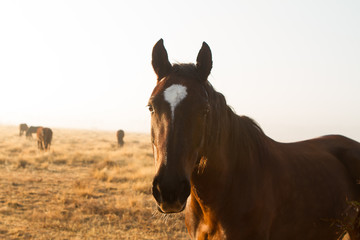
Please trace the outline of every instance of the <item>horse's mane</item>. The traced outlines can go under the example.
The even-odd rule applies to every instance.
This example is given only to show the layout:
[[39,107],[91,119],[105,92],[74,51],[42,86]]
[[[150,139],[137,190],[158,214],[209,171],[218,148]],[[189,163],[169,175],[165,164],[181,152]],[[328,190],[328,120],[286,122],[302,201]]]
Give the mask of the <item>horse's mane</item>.
[[233,152],[236,159],[244,157],[243,153],[252,158],[255,157],[254,153],[259,155],[257,157],[261,159],[261,157],[265,152],[264,143],[266,136],[260,126],[252,119],[246,116],[239,116],[234,111],[227,103],[224,95],[216,91],[210,83],[206,82],[205,88],[209,96],[209,102],[213,109],[211,118],[213,119],[211,122],[211,135],[210,139],[212,139],[214,146],[218,146],[224,139],[228,140],[229,150]]
[[[261,155],[264,151],[263,146],[264,146],[263,142],[265,139],[265,134],[259,125],[252,119],[246,116],[238,116],[231,107],[227,105],[224,95],[214,89],[214,87],[207,81],[202,84],[204,84],[204,89],[208,96],[209,103],[212,109],[211,113],[210,128],[212,129],[207,129],[207,134],[208,144],[212,147],[220,146],[218,144],[223,144],[222,141],[226,140],[229,144],[230,151],[238,150],[237,153],[241,149],[246,152],[245,154],[250,154],[255,152]],[[186,64],[180,63],[182,64],[173,64],[172,71],[176,75],[201,81],[197,72],[195,64],[190,63]],[[244,154],[244,152],[242,152],[238,154]]]

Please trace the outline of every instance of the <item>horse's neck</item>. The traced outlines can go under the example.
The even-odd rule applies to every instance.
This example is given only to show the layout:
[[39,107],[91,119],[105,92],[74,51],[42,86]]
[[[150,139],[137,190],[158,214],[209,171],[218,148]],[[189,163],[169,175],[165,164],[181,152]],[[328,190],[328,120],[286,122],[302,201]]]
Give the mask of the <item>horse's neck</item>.
[[[250,119],[246,117],[240,117],[234,114],[231,109],[227,107],[221,114],[221,118],[213,119],[212,123],[215,125],[211,127],[213,132],[209,131],[203,156],[200,161],[199,168],[193,173],[192,183],[197,190],[200,198],[209,199],[215,199],[220,196],[219,192],[225,193],[232,190],[233,184],[248,184],[253,174],[259,167],[261,148],[261,141],[266,138],[259,127]],[[210,189],[208,186],[212,186]]]

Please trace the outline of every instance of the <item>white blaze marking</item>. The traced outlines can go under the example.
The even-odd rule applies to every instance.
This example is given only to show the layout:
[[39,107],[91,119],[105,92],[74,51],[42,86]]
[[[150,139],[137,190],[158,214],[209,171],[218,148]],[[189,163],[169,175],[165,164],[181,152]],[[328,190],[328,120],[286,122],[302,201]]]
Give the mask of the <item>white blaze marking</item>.
[[172,116],[172,119],[174,119],[174,114],[176,106],[187,96],[187,91],[186,87],[178,84],[174,84],[166,89],[164,92],[164,99],[170,104]]

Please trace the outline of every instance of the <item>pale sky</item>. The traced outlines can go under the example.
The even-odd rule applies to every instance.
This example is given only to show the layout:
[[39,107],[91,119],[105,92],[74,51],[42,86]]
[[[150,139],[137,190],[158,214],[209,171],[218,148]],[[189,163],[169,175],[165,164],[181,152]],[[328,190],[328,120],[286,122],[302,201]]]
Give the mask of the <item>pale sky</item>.
[[278,141],[296,141],[332,133],[345,135],[360,141],[360,0],[327,1],[210,1],[156,1],[82,1],[78,0],[64,1],[23,1],[5,0],[0,2],[0,124],[17,124],[40,125],[55,128],[78,128],[108,130],[123,129],[130,132],[150,132],[150,114],[145,106],[157,79],[151,65],[151,48],[162,37],[171,62],[194,62],[203,41],[207,42],[213,52],[213,68],[209,80],[215,88],[226,96],[228,104],[240,115],[246,115],[256,120],[268,136]]

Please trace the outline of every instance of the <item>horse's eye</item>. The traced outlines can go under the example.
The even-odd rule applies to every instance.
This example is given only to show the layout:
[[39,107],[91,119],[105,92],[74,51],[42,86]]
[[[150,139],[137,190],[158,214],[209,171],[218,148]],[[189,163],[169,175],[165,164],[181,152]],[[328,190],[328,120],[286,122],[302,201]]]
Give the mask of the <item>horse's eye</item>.
[[152,105],[149,105],[147,106],[150,112],[153,113],[154,113],[154,109],[153,109]]

